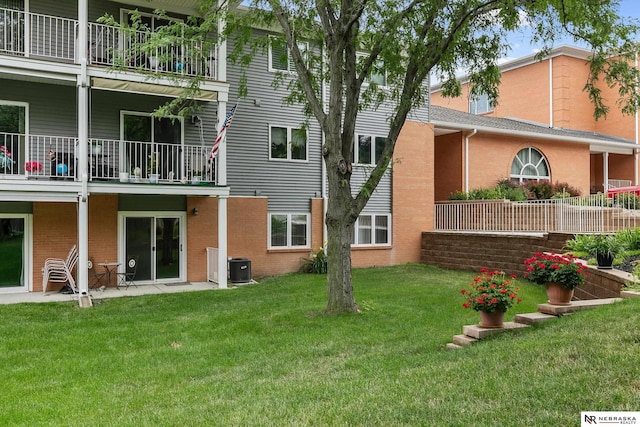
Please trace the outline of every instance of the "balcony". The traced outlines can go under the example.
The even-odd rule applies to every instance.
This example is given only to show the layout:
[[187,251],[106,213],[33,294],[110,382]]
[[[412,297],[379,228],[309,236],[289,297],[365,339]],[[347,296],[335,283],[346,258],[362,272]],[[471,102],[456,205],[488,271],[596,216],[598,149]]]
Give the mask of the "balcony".
[[[177,184],[195,183],[216,184],[216,159],[209,161],[210,147],[162,143],[139,142],[102,139],[91,139],[89,150],[89,180],[93,182],[105,181],[131,184],[148,183]],[[8,133],[0,133],[0,180],[21,179],[64,180],[78,181],[77,164],[78,138]]]
[[[88,23],[88,61],[90,65],[113,67],[136,72],[161,73],[194,77],[201,76],[212,81],[217,78],[217,73],[215,49],[205,49],[205,43],[201,41],[191,41],[183,39],[166,46],[161,43],[152,49],[143,49],[142,44],[150,39],[152,33],[119,28],[96,23]],[[32,57],[63,62],[79,63],[77,44],[78,40],[78,21],[70,19],[0,8],[0,54],[6,54],[27,57]]]

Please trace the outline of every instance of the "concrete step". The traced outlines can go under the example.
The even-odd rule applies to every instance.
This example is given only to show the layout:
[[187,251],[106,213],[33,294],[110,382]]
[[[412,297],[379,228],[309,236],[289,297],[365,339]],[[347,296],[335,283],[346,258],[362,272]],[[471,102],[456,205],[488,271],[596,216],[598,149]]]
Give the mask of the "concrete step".
[[538,312],[533,313],[529,313],[517,314],[514,319],[515,322],[524,324],[531,325],[543,322],[549,320],[558,318],[557,316]]
[[640,296],[640,292],[636,291],[621,291],[620,295],[622,299],[623,298],[639,298]]
[[472,344],[476,342],[478,340],[476,339],[466,335],[457,335],[453,336],[453,343],[459,346],[467,346]]
[[449,343],[447,344],[446,345],[446,349],[449,350],[459,349],[463,347],[458,345],[457,345],[453,343]]
[[546,303],[538,305],[538,311],[542,313],[558,316],[560,316],[585,309],[597,308],[597,307],[621,301],[621,298],[606,298],[604,299],[583,300],[577,301],[572,301],[568,306],[559,306]]
[[496,334],[504,332],[508,330],[519,329],[528,327],[529,325],[521,323],[511,322],[505,322],[502,328],[483,328],[477,325],[471,325],[463,326],[463,334],[476,339],[480,339]]

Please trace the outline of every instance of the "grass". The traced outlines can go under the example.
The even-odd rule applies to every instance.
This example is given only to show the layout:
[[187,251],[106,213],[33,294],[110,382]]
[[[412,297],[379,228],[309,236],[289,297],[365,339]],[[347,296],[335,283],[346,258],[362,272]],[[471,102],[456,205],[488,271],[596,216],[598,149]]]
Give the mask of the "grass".
[[[471,273],[446,271],[425,265],[354,270],[355,292],[363,314],[328,317],[320,314],[327,299],[323,276],[294,274],[231,290],[101,300],[93,309],[81,309],[73,304],[55,303],[0,306],[0,362],[4,368],[0,372],[0,425],[129,425],[133,426],[236,425],[371,425],[390,426],[411,425],[486,426],[579,425],[580,411],[607,410],[636,410],[640,391],[640,332],[638,328],[640,301],[629,300],[494,338],[455,352],[443,348],[465,324],[477,323],[479,313],[461,308],[463,299],[459,292],[475,275]],[[517,312],[531,312],[544,298],[544,288],[522,281],[523,302],[507,312],[507,321]]]

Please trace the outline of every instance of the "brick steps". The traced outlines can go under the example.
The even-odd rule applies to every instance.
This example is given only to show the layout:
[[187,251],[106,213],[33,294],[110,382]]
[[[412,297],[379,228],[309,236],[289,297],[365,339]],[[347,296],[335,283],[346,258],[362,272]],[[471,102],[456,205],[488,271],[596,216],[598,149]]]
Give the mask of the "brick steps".
[[[507,331],[529,327],[531,325],[558,318],[575,312],[580,310],[596,308],[600,306],[609,304],[623,300],[620,298],[607,298],[603,299],[591,300],[572,301],[570,305],[564,306],[551,305],[547,303],[538,305],[538,312],[521,314],[516,315],[513,322],[505,322],[503,328],[483,328],[477,325],[469,325],[463,326],[463,334],[453,336],[453,342],[446,345],[446,349],[458,349],[470,345],[486,337],[502,333]],[[640,297],[640,293],[636,292],[632,292],[628,297]]]

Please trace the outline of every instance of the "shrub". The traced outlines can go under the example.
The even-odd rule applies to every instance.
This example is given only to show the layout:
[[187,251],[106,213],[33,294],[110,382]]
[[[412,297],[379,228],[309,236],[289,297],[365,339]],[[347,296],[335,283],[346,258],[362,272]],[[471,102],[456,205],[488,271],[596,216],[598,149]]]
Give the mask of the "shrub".
[[626,229],[620,230],[616,233],[616,237],[622,242],[627,251],[631,251],[640,250],[640,228],[635,228],[631,229]]
[[305,273],[322,274],[327,274],[327,267],[328,263],[326,255],[323,248],[320,248],[317,253],[312,253],[312,257],[305,259],[300,271]]
[[631,193],[624,193],[615,195],[614,200],[614,204],[627,209],[640,209],[640,197],[637,196]]
[[573,252],[578,252],[587,254],[591,252],[590,248],[594,245],[595,236],[593,235],[581,234],[583,235],[577,235],[572,239],[566,242],[565,247],[569,250]]
[[524,184],[524,186],[529,192],[532,197],[530,198],[538,200],[551,199],[554,193],[553,187],[548,180],[543,180],[539,181],[530,181]]
[[461,191],[457,191],[455,192],[450,194],[448,198],[450,200],[468,200],[468,196],[466,192]]

